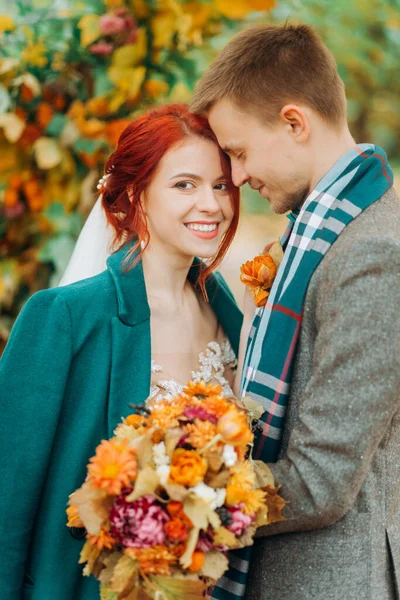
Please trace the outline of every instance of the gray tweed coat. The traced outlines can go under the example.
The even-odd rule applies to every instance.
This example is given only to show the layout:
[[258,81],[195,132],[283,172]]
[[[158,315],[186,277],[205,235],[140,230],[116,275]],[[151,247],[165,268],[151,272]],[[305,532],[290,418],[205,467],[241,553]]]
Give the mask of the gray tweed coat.
[[271,467],[278,483],[282,483],[281,495],[290,501],[285,510],[287,521],[259,529],[254,548],[247,589],[247,600],[399,600],[400,575],[400,202],[392,188],[346,228],[321,262],[311,279],[304,305],[304,313],[280,459]]

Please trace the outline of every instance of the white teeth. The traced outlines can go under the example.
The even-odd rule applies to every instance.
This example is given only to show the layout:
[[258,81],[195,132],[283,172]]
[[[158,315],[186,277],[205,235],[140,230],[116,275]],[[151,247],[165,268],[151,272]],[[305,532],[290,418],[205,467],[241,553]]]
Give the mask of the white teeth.
[[214,231],[216,230],[218,225],[216,224],[212,224],[208,225],[204,224],[199,224],[191,223],[186,225],[187,227],[188,228],[196,231],[209,232]]

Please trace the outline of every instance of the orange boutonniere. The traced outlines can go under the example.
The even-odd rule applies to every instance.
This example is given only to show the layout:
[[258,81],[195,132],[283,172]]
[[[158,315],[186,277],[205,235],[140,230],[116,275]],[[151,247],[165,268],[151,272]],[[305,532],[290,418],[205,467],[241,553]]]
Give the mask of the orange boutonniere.
[[256,256],[252,261],[248,261],[241,266],[240,273],[240,280],[249,287],[254,298],[257,307],[261,307],[265,305],[278,269],[283,257],[283,251],[280,242],[275,242],[271,247],[267,253],[262,255]]

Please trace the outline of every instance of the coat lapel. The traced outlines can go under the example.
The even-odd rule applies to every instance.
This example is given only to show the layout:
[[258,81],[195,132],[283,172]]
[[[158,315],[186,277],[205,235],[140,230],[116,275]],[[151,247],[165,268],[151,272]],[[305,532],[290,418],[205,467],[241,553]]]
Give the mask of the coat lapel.
[[132,412],[132,405],[143,404],[149,395],[151,379],[151,350],[150,309],[148,304],[142,266],[140,260],[131,270],[124,270],[124,260],[129,249],[125,248],[110,256],[107,262],[108,269],[115,285],[118,305],[118,317],[113,317],[111,325],[112,346],[111,369],[108,414],[108,432],[110,436],[118,423],[125,417]]
[[[124,266],[124,260],[129,250],[129,246],[124,248],[110,256],[107,262],[107,266],[115,286],[118,305],[118,316],[113,318],[111,325],[112,347],[108,416],[108,433],[110,437],[120,420],[132,412],[132,405],[143,404],[149,395],[151,383],[151,343],[150,312],[141,260],[128,271]],[[242,315],[229,289],[220,274],[213,274],[207,279],[206,288],[210,303],[225,333],[228,337],[236,354],[238,349]],[[201,260],[195,259],[187,278],[196,286]]]

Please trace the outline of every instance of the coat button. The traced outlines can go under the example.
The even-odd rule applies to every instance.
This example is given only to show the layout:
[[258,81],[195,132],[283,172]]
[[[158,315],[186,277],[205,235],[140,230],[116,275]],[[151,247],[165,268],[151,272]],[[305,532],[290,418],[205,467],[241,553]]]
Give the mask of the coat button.
[[80,540],[84,539],[87,533],[86,529],[83,527],[70,527],[69,529],[71,536],[75,539]]

